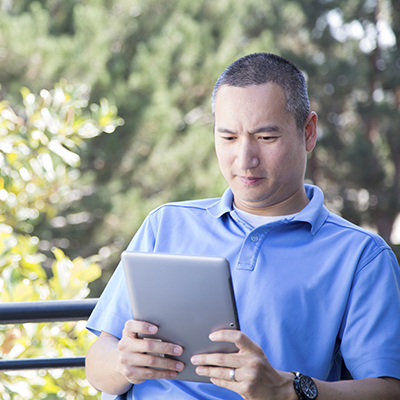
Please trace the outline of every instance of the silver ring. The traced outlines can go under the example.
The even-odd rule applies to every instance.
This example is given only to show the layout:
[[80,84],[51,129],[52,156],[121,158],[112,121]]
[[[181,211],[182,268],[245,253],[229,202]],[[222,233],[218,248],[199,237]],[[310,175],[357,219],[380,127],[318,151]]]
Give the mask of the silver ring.
[[231,381],[236,381],[235,376],[235,370],[233,367],[229,372],[229,376]]

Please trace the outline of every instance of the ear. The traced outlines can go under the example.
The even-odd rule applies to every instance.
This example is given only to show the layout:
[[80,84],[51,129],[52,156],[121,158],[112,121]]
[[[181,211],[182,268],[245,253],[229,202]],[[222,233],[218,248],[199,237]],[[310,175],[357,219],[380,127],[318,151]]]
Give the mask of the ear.
[[304,126],[305,141],[306,147],[307,152],[311,152],[314,148],[317,140],[317,124],[318,118],[317,114],[313,111],[311,112],[310,112],[306,119]]

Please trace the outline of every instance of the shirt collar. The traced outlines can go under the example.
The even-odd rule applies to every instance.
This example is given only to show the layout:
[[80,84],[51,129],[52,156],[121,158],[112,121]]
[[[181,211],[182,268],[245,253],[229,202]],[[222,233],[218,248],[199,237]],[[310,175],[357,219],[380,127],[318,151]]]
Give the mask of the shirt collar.
[[[329,216],[329,212],[324,205],[324,197],[321,189],[316,186],[306,184],[305,187],[306,193],[310,201],[305,208],[298,213],[291,221],[300,221],[309,223],[311,227],[311,232],[314,236],[319,230]],[[233,209],[233,194],[230,188],[227,188],[222,197],[213,204],[207,208],[208,213],[215,218],[219,218],[226,213],[230,213]]]
[[324,196],[322,190],[318,187],[313,185],[309,185],[305,184],[306,193],[310,201],[303,210],[300,211],[297,216],[292,219],[292,221],[301,221],[309,223],[311,227],[311,232],[314,236],[316,234],[325,222],[329,215],[329,212],[324,205]]
[[230,188],[228,187],[225,191],[222,197],[219,199],[213,204],[207,208],[208,213],[213,217],[216,218],[222,217],[221,216],[226,213],[230,213],[233,209],[233,194]]

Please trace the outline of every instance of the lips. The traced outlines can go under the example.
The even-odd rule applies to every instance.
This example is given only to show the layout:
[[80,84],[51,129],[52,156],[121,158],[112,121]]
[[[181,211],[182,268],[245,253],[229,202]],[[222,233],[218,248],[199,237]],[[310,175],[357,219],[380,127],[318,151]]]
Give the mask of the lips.
[[244,184],[249,185],[253,185],[261,181],[264,178],[258,177],[254,177],[238,176],[239,178]]

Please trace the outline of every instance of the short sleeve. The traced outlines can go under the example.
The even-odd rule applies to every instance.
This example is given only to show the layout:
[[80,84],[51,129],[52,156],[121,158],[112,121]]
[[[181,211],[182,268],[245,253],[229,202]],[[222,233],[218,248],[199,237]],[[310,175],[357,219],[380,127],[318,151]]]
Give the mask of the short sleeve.
[[[86,328],[98,336],[99,336],[102,330],[118,338],[122,338],[122,333],[126,321],[133,318],[129,298],[122,262],[120,262],[100,297],[98,302],[87,322]],[[155,238],[151,224],[150,217],[147,217],[127,248],[128,251],[152,252],[154,248]]]
[[354,379],[388,376],[400,379],[400,271],[398,263],[391,249],[386,248],[375,254],[367,255],[365,263],[355,275],[349,298],[345,317],[342,324],[341,335],[341,352],[346,365]]

